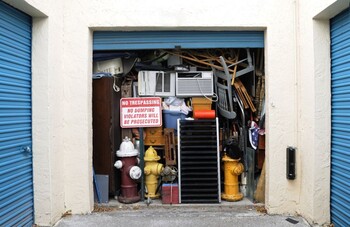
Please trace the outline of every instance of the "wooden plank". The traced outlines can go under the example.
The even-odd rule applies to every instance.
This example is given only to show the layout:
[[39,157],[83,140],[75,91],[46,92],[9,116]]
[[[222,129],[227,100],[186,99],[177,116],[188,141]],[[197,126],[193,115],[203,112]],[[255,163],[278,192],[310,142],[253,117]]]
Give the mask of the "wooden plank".
[[259,96],[258,105],[258,113],[257,115],[260,119],[262,110],[263,106],[263,101],[265,97],[265,76],[262,76],[261,79],[261,87]]
[[254,199],[258,202],[263,203],[265,203],[265,176],[266,172],[265,169],[265,161],[262,168],[261,174],[258,181],[256,191],[254,195]]
[[[237,70],[238,64],[235,64],[234,69],[232,75],[231,85],[233,85],[235,80]],[[237,63],[239,59],[239,50],[238,52],[235,59],[235,63]]]
[[[200,59],[190,57],[180,54],[167,51],[166,51],[167,53],[175,55],[185,59],[199,63],[205,65],[212,67],[216,69],[218,69],[222,71],[224,70],[223,67],[216,65],[213,64],[202,60],[198,60]],[[233,70],[231,69],[229,69],[229,72],[233,72]]]
[[251,99],[251,98],[242,82],[238,79],[236,81],[242,91],[243,94],[249,106],[252,111],[252,112],[256,112],[256,109]]
[[166,165],[176,165],[176,145],[175,140],[174,129],[172,128],[165,128],[164,130],[165,142],[164,153],[165,161]]
[[248,109],[249,107],[247,103],[240,87],[238,83],[234,83],[234,86],[240,99],[242,102],[245,109]]
[[234,70],[232,74],[231,86],[232,84],[233,86],[235,79],[237,70],[237,66],[239,65],[235,65]]

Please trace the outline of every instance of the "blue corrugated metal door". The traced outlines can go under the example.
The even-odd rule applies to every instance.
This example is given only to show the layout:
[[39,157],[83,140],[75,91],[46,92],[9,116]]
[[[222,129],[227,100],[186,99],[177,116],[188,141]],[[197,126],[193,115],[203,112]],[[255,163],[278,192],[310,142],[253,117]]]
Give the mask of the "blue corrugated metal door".
[[32,22],[31,17],[19,11],[0,1],[0,226],[31,226],[33,223],[33,188],[32,165],[31,106],[31,26]]
[[140,31],[124,32],[102,31],[94,32],[93,47],[94,51],[113,50],[125,50],[148,49],[161,49],[184,48],[182,49],[195,48],[264,48],[264,32],[260,31]]
[[332,121],[331,138],[331,219],[335,226],[350,226],[350,11],[348,9],[331,19],[331,80],[332,108],[331,117]]

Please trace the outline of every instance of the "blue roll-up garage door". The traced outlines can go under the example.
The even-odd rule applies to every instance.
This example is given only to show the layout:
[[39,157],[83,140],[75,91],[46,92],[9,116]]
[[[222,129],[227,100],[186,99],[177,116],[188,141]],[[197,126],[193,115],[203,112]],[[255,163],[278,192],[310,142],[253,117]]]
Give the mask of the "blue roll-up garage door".
[[102,31],[98,31],[94,32],[93,47],[94,51],[117,50],[126,50],[149,49],[164,49],[181,48],[185,49],[192,48],[190,49],[201,48],[264,48],[264,31],[144,31],[122,32]]
[[31,31],[32,19],[27,15],[0,1],[0,226],[32,226],[33,222],[33,193],[32,154],[31,150],[32,146],[31,109]]
[[332,108],[331,117],[332,121],[331,142],[331,219],[335,226],[349,226],[350,220],[350,11],[348,9],[331,19],[331,80]]

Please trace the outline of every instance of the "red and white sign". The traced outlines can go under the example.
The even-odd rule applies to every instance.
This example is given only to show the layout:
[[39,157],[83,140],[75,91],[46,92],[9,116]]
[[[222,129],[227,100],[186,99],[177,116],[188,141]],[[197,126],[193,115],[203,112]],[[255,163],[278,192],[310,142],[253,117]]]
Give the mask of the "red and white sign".
[[122,128],[128,128],[149,127],[158,127],[162,126],[161,97],[145,97],[143,98],[122,98],[120,101],[120,124]]

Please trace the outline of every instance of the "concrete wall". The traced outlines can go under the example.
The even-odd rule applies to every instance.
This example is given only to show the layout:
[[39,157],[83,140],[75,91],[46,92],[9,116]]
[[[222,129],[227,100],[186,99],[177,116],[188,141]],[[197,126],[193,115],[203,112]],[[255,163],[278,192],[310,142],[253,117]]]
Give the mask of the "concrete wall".
[[[60,215],[69,210],[75,213],[88,213],[93,209],[92,167],[92,82],[91,78],[92,58],[92,30],[99,30],[194,30],[265,30],[267,134],[267,167],[266,206],[269,213],[279,213],[300,214],[306,217],[309,221],[321,224],[329,222],[330,148],[330,98],[329,19],[338,13],[348,5],[346,0],[308,1],[288,0],[284,1],[270,0],[262,2],[258,0],[242,1],[221,0],[214,3],[208,0],[199,2],[182,0],[178,0],[173,7],[159,0],[146,3],[140,0],[92,0],[60,1],[14,0],[9,2],[34,16],[33,39],[33,128],[35,211],[36,223],[40,225],[51,225],[59,219]],[[293,181],[286,180],[285,173],[286,165],[285,150],[287,146],[297,146],[297,178]]]

